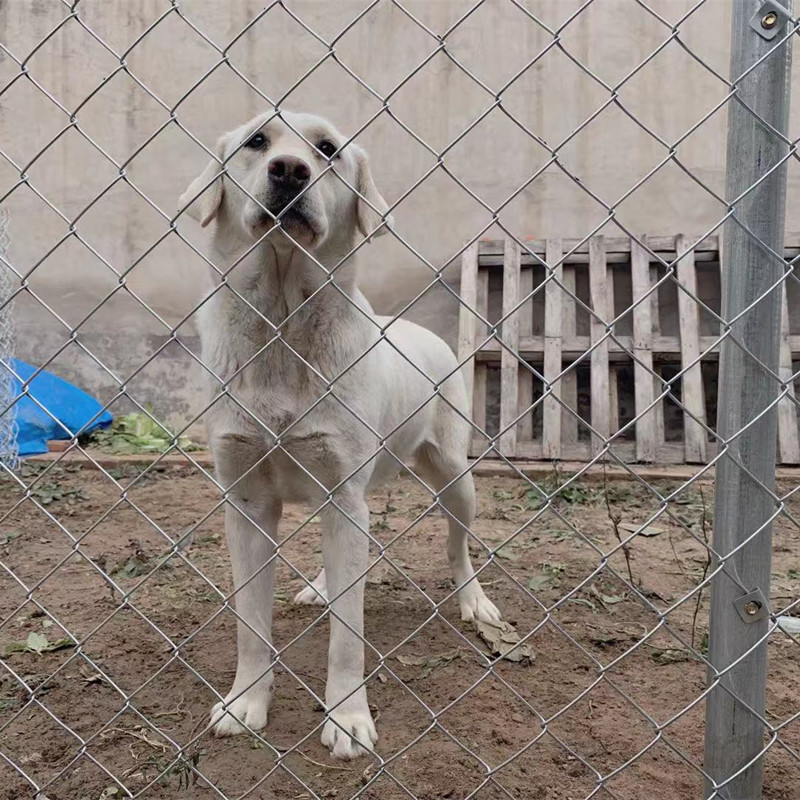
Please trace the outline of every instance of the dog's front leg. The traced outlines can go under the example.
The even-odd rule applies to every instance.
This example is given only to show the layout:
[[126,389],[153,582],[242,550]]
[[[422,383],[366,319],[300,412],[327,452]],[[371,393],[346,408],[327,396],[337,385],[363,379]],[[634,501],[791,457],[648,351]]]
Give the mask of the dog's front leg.
[[272,697],[273,675],[272,617],[274,586],[275,546],[281,509],[281,502],[269,494],[267,484],[257,466],[251,473],[246,470],[254,460],[243,453],[217,452],[217,472],[225,485],[231,487],[225,513],[226,534],[232,566],[235,606],[238,618],[237,625],[238,661],[233,687],[222,702],[217,703],[211,713],[215,735],[224,736],[262,729],[266,725],[268,708]]
[[327,718],[323,728],[322,741],[336,758],[352,759],[372,748],[378,738],[368,704],[364,678],[363,612],[365,576],[369,553],[368,538],[369,510],[362,493],[354,493],[336,497],[335,504],[329,504],[323,512],[323,555],[331,614],[326,702]]

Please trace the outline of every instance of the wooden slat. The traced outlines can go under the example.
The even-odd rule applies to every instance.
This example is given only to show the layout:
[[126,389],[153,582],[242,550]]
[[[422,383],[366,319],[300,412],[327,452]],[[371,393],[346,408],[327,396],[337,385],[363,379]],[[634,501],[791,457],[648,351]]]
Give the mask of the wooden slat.
[[[530,370],[520,365],[518,381],[518,414],[522,412],[531,405],[532,399],[533,376]],[[519,310],[519,331],[520,339],[532,336],[533,326],[533,307],[532,302],[529,298]],[[533,440],[533,412],[526,412],[519,421],[517,433],[518,441],[525,440]],[[520,278],[520,301],[530,294],[533,288],[533,272],[532,268],[521,269]]]
[[618,372],[616,367],[612,366],[609,371],[609,402],[610,432],[612,435],[618,431],[620,427],[619,400],[618,383]]
[[[655,290],[650,296],[651,300],[651,325],[653,338],[657,337],[661,335],[659,300],[659,291]],[[649,273],[651,286],[657,284],[659,277],[659,272],[658,265],[651,263],[649,266]]]
[[[652,410],[656,447],[666,441],[664,410],[664,400],[659,400]],[[651,300],[651,327],[653,339],[660,337],[661,333],[659,299],[659,291],[655,290],[650,296]],[[664,385],[659,377],[661,373],[658,365],[654,364],[653,389],[654,397],[660,397],[664,390]],[[653,286],[658,282],[659,276],[658,264],[650,263],[649,268],[650,285]]]
[[516,419],[519,399],[518,379],[519,375],[519,361],[517,355],[519,347],[519,313],[511,313],[518,303],[521,259],[519,246],[514,239],[506,239],[503,273],[503,308],[502,339],[505,345],[501,354],[500,430],[505,431],[500,438],[500,452],[508,457],[516,456],[517,434],[517,427],[511,423]]
[[[680,336],[662,336],[653,339],[652,351],[655,356],[668,361],[680,360],[681,354]],[[565,359],[578,358],[588,350],[591,344],[590,336],[577,336],[562,339],[562,353]],[[520,356],[527,360],[540,361],[544,350],[544,336],[535,336],[528,338],[520,338]],[[611,360],[622,361],[628,360],[633,346],[633,337],[617,334],[614,336],[621,346],[615,341],[609,341],[609,356]],[[700,336],[700,349],[705,353],[704,360],[714,360],[719,357],[718,347],[711,348],[719,337],[711,336]],[[481,350],[480,358],[489,361],[497,361],[501,347],[496,343],[490,343]],[[800,335],[792,334],[789,338],[790,351],[794,354],[800,354]]]
[[[576,415],[578,406],[577,387],[577,373],[575,369],[571,369],[562,379],[561,397],[568,408],[562,407],[562,442],[578,442],[578,419]],[[574,298],[577,294],[576,281],[576,271],[574,265],[564,265],[563,270],[563,282],[566,292],[562,292],[562,343],[564,337],[577,335],[577,310]]]
[[[679,336],[653,337],[652,348],[653,355],[665,361],[679,361],[681,356],[681,344]],[[587,351],[591,344],[590,336],[563,337],[562,342],[562,353],[565,359],[576,359]],[[520,355],[527,360],[540,360],[544,351],[544,336],[520,337]],[[616,341],[609,341],[609,355],[611,360],[622,361],[628,360],[633,346],[633,338],[630,336],[615,334]],[[480,358],[491,361],[497,361],[501,347],[497,344],[489,342],[481,351]],[[718,337],[710,336],[700,336],[700,348],[705,353],[718,341]],[[790,348],[792,353],[800,354],[800,335],[794,334],[789,337]],[[710,360],[718,359],[718,348],[714,348],[703,358]]]
[[[589,241],[568,238],[562,240],[562,253],[571,253],[565,258],[565,263],[588,263]],[[613,258],[618,255],[624,256],[626,263],[632,250],[631,241],[628,237],[606,237],[607,263],[618,263],[624,259]],[[648,247],[654,252],[667,254],[675,253],[675,236],[652,236],[647,238]],[[715,260],[719,247],[719,237],[715,234],[701,240],[696,249],[698,255],[709,255],[708,260]],[[502,256],[504,249],[502,239],[481,241],[479,245],[481,257]],[[546,257],[547,239],[526,240],[526,248],[540,257]],[[785,249],[788,255],[794,249],[800,251],[800,240],[797,236],[793,242],[787,237],[790,246]],[[525,253],[522,258],[523,265],[535,260]]]
[[[618,381],[618,373],[616,368],[612,367],[609,371],[609,430],[612,435],[618,431],[620,427]],[[607,278],[607,294],[608,314],[611,319],[615,318],[617,313],[615,299],[615,269],[609,265],[607,253],[606,256]],[[609,339],[609,354],[612,348],[618,349],[619,345]],[[614,336],[618,338],[616,331]]]
[[[488,372],[485,364],[476,365],[473,388],[473,403],[474,411],[472,419],[475,426],[485,433],[487,428],[486,421],[487,379]],[[483,437],[481,446],[479,452],[483,452],[487,446],[488,438]],[[477,434],[474,428],[472,433]]]
[[590,239],[589,262],[589,276],[591,309],[600,319],[590,316],[590,327],[591,345],[596,345],[591,354],[590,390],[591,398],[591,425],[600,436],[592,436],[591,449],[592,455],[596,455],[602,448],[610,433],[610,384],[608,350],[608,340],[605,336],[605,323],[610,319],[607,291],[608,282],[604,239],[601,235]]
[[473,312],[477,306],[478,246],[477,242],[466,248],[462,255],[459,318],[458,349],[458,361],[465,362],[461,370],[466,390],[470,414],[472,414],[474,365],[475,361],[471,356],[476,346],[476,338],[477,318]]
[[[606,237],[606,264],[629,263],[631,250],[630,238]],[[588,264],[589,243],[580,239],[563,239],[563,251],[570,254],[564,259],[564,264]],[[720,239],[716,234],[701,239],[695,249],[695,262],[716,262],[720,257]],[[488,266],[502,264],[503,244],[502,240],[487,240],[479,243],[481,263]],[[672,261],[676,257],[675,236],[654,236],[647,239],[649,248],[667,261]],[[793,259],[800,255],[800,234],[787,234],[785,241],[784,256],[788,259]],[[539,258],[544,258],[546,251],[546,239],[526,241],[526,247]],[[522,266],[541,263],[536,258],[525,252],[522,257]]]
[[[665,442],[656,451],[656,463],[661,464],[681,464],[684,460],[684,448],[682,443],[672,442]],[[562,457],[564,461],[588,461],[590,457],[590,444],[586,442],[571,443],[562,446]],[[542,443],[538,441],[519,442],[517,458],[527,460],[540,460],[544,459]],[[614,454],[624,462],[631,463],[637,461],[635,443],[630,441],[617,441],[614,445]],[[713,457],[716,453],[717,449],[716,443],[709,443],[709,457]]]
[[684,414],[684,433],[685,455],[687,463],[705,463],[707,459],[707,431],[693,417],[702,423],[706,422],[706,414],[701,365],[698,360],[700,353],[699,314],[696,300],[697,292],[697,283],[694,254],[690,249],[692,243],[684,234],[676,236],[676,250],[679,255],[685,254],[677,263],[677,279],[681,286],[677,289],[681,348],[682,380],[682,403],[686,410]]
[[647,411],[653,400],[653,360],[652,349],[653,343],[651,309],[650,299],[639,302],[647,293],[650,288],[649,254],[637,241],[631,240],[632,291],[633,300],[636,304],[633,311],[633,352],[636,359],[634,366],[634,385],[636,424],[636,449],[637,461],[652,462],[655,458],[655,416],[651,411]]
[[798,435],[797,407],[794,401],[795,393],[792,377],[793,373],[792,356],[789,334],[790,330],[788,308],[787,288],[785,281],[782,287],[782,300],[779,374],[781,381],[787,384],[788,392],[787,396],[778,403],[778,429],[779,461],[784,464],[795,464],[800,462],[800,442]]
[[[630,263],[630,251],[624,252],[607,252],[607,264],[625,265],[627,267]],[[588,265],[588,253],[575,251],[566,256],[563,263],[567,265]],[[483,266],[494,267],[502,266],[502,254],[489,253],[480,255],[480,261]],[[717,261],[717,251],[707,250],[696,254],[696,263],[708,263]],[[667,262],[673,261],[677,254],[673,251],[653,249],[653,252]],[[522,266],[537,266],[541,263],[537,258],[525,252],[522,257]],[[795,256],[800,255],[800,249],[794,252]],[[544,260],[544,254],[538,257]]]
[[[666,441],[665,420],[665,415],[664,411],[665,401],[662,399],[657,401],[652,411],[656,448]],[[664,393],[665,388],[664,383],[661,378],[662,372],[661,365],[654,363],[653,367],[655,374],[653,377],[653,394],[654,398],[661,397]]]
[[[473,403],[472,420],[481,431],[486,432],[487,422],[486,406],[487,400],[487,367],[484,361],[476,359],[474,370]],[[477,301],[476,310],[484,320],[488,318],[488,269],[479,268],[477,282]],[[481,341],[485,338],[486,332],[485,326],[481,323],[478,329],[478,335]],[[486,447],[484,443],[479,452],[483,452]]]
[[[560,398],[562,387],[560,382],[553,383],[562,370],[561,321],[563,290],[552,278],[545,287],[544,350],[543,359],[544,375],[546,386],[552,386],[552,395],[545,398],[543,405],[543,454],[545,459],[561,459],[561,406],[556,398]],[[563,252],[561,239],[547,239],[545,259],[550,266],[560,262]],[[555,280],[562,281],[563,269],[560,264],[551,271]]]

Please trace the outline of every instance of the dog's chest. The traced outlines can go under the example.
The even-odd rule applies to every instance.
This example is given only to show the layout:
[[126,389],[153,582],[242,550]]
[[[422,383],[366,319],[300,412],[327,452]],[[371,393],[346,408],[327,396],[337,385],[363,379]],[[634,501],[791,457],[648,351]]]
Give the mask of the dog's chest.
[[238,430],[252,436],[263,436],[267,442],[288,431],[293,435],[303,436],[330,427],[335,410],[325,398],[328,384],[345,372],[348,364],[341,359],[330,341],[323,340],[319,326],[308,326],[304,329],[289,325],[284,326],[278,336],[265,324],[234,328],[221,327],[204,337],[204,359],[221,381],[212,380],[212,393],[219,395],[213,427]]
[[292,426],[303,425],[297,421],[311,409],[315,401],[324,393],[324,382],[320,378],[319,367],[304,354],[282,340],[277,340],[261,348],[251,348],[249,355],[242,353],[236,360],[241,365],[229,382],[231,398],[234,403],[240,403],[242,412],[251,417],[251,422],[267,427],[272,433],[280,435]]
[[231,434],[242,437],[259,450],[280,444],[282,448],[303,447],[304,460],[332,460],[322,443],[330,441],[345,442],[353,450],[363,449],[374,436],[375,411],[368,400],[373,358],[363,356],[370,350],[375,334],[362,314],[334,293],[329,292],[315,298],[295,313],[283,316],[262,297],[261,314],[223,297],[207,308],[200,325],[204,360],[221,380],[211,380],[212,408],[206,416],[210,439]]

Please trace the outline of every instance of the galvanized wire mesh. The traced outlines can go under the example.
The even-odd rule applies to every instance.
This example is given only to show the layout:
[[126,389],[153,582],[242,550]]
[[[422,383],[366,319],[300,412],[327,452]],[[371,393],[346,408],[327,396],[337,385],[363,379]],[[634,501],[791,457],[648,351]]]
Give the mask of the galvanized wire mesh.
[[[56,232],[48,248],[21,267],[11,249],[2,259],[12,280],[1,314],[19,297],[63,326],[57,346],[37,354],[35,367],[48,370],[68,349],[91,363],[105,388],[104,407],[132,409],[160,424],[136,382],[167,350],[176,350],[214,389],[181,423],[168,448],[125,477],[73,429],[67,450],[35,471],[4,469],[13,501],[0,518],[9,527],[31,507],[62,550],[40,569],[22,571],[9,548],[35,544],[14,528],[4,542],[7,595],[1,629],[9,640],[18,638],[19,621],[44,620],[64,637],[26,639],[23,654],[3,658],[2,756],[12,797],[103,796],[162,797],[176,786],[218,797],[515,797],[525,774],[553,761],[561,770],[538,796],[627,798],[655,791],[670,771],[685,771],[687,792],[709,782],[709,797],[724,798],[734,774],[716,782],[704,767],[697,718],[711,689],[735,692],[711,663],[696,622],[705,618],[704,591],[723,573],[749,593],[733,567],[735,552],[723,556],[712,546],[708,478],[722,457],[749,474],[733,446],[744,431],[794,398],[794,372],[779,374],[758,359],[776,389],[758,414],[726,441],[676,391],[683,376],[727,340],[738,343],[736,323],[758,314],[758,301],[729,320],[680,280],[679,262],[736,215],[737,208],[773,171],[797,160],[795,139],[786,140],[786,155],[740,197],[727,197],[684,159],[682,147],[735,99],[744,74],[727,79],[685,32],[711,3],[703,0],[680,11],[639,1],[631,4],[658,38],[658,45],[613,81],[569,44],[569,32],[600,5],[589,0],[552,20],[552,15],[511,0],[520,22],[548,40],[502,80],[490,85],[451,41],[479,10],[492,9],[491,0],[459,4],[447,29],[435,31],[411,2],[372,0],[333,32],[320,33],[300,4],[273,2],[213,29],[199,22],[190,3],[160,3],[120,46],[112,20],[95,17],[84,2],[62,2],[48,33],[21,51],[13,41],[0,41],[6,71],[0,97],[21,90],[56,116],[37,153],[23,161],[0,148],[9,175],[0,202],[31,195]],[[258,98],[257,109],[307,139],[285,111],[315,72],[331,61],[376,107],[350,128],[338,154],[380,120],[391,119],[432,162],[383,209],[375,207],[328,153],[314,185],[332,173],[377,215],[371,232],[335,263],[322,263],[301,241],[294,244],[321,272],[320,283],[276,320],[234,278],[250,252],[283,233],[288,216],[271,212],[230,172],[246,140],[220,155],[183,120],[183,107],[201,87],[221,74],[242,83]],[[213,678],[202,654],[220,621],[235,618],[241,635],[262,636],[255,616],[237,611],[236,600],[273,567],[311,590],[315,577],[298,564],[308,531],[334,517],[374,553],[340,588],[339,597],[385,569],[411,594],[417,615],[379,646],[333,608],[334,597],[289,641],[263,641],[264,671],[237,688],[242,695],[269,673],[298,689],[304,702],[316,701],[326,714],[278,741],[268,727],[245,731],[263,762],[257,774],[233,774],[216,762],[226,746],[210,738],[211,719],[196,710],[211,701],[233,704],[229,684]],[[447,490],[491,459],[501,463],[527,499],[499,540],[468,530],[480,577],[519,613],[516,652],[530,646],[538,658],[520,669],[485,648],[470,627],[456,623],[451,600],[473,581],[435,587],[395,554],[421,522],[437,511],[456,519],[441,501]],[[580,419],[600,445],[586,464],[539,481],[503,451],[502,438],[526,415],[555,400],[567,415],[578,416],[556,389],[606,342],[626,350],[635,367],[651,373],[658,389],[631,421],[609,434]],[[540,397],[494,434],[486,434],[443,389],[476,355],[463,352],[448,374],[430,378],[394,341],[391,330],[434,289],[475,316],[505,360],[512,359],[545,387]],[[477,458],[438,487],[408,464],[410,486],[426,498],[399,530],[387,532],[365,522],[342,497],[379,454],[395,458],[388,440],[406,422],[435,404],[465,421],[484,445]],[[214,263],[184,218],[188,200],[177,215],[136,179],[136,156],[174,134],[187,138],[217,165],[194,195],[199,196],[221,176],[272,216],[277,225],[227,263]],[[712,343],[667,380],[618,335],[618,323],[667,287],[687,296],[720,325]],[[560,268],[594,236],[614,231],[631,238],[659,265],[660,278],[630,305],[601,318],[561,277]],[[667,262],[622,219],[621,206],[666,168],[676,169],[718,205],[720,211],[686,251]],[[628,106],[624,90],[668,48],[678,48],[716,84],[719,94],[689,128],[668,139]],[[507,341],[509,322],[533,296],[562,291],[603,331],[582,356],[551,377],[523,358]],[[446,268],[491,232],[506,238],[547,272],[542,283],[491,321],[461,298]],[[618,454],[621,441],[666,398],[699,426],[717,451],[704,465],[667,483],[645,476]],[[603,97],[589,116],[572,122],[562,140],[550,143],[503,102],[516,83],[556,53]],[[427,182],[444,175],[485,212],[485,221],[448,258],[435,262],[389,218]],[[500,114],[543,152],[543,160],[488,202],[449,166],[448,158],[492,114]],[[555,170],[597,211],[575,245],[552,262],[534,253],[524,232],[505,219],[514,202]],[[324,725],[351,695],[387,682],[398,690],[393,702],[412,711],[408,734],[376,714],[381,738],[375,751],[353,771],[309,755]],[[625,116],[659,153],[645,172],[618,194],[588,184],[569,159],[569,148],[609,108]],[[428,142],[396,112],[396,98],[438,56],[487,103],[444,144]],[[400,302],[392,319],[378,321],[348,293],[348,269],[378,232],[429,270],[426,286]],[[424,57],[386,89],[381,75],[360,74],[340,56],[343,41],[378,7],[392,6],[425,42]],[[409,407],[392,430],[378,430],[362,415],[360,399],[341,389],[374,352],[390,353],[431,385],[427,401]],[[281,14],[293,20],[296,43],[311,41],[323,52],[278,94],[264,91],[230,55],[238,40]],[[313,353],[302,352],[285,333],[327,293],[355,308],[370,342],[345,370],[328,374]],[[186,325],[220,296],[235,297],[261,324],[261,343],[245,362],[223,374],[198,353]],[[330,483],[299,457],[290,442],[321,407],[335,407],[368,429],[377,442]],[[242,388],[241,376],[258,358],[277,350],[320,385],[319,396],[276,431]],[[291,653],[330,621],[361,641],[368,655],[365,679],[331,704],[316,677],[295,667]],[[136,272],[158,248],[172,246],[209,267],[214,288],[169,318],[136,287]],[[123,296],[164,327],[166,337],[124,372],[83,333],[91,318]],[[82,124],[82,111],[119,76],[159,110],[163,119],[143,140],[111,146]],[[72,320],[33,281],[62,246],[76,244],[95,258],[113,284]],[[158,233],[130,262],[116,260],[107,244],[85,234],[85,218],[122,188],[158,218]],[[108,170],[87,201],[67,210],[52,201],[33,168],[67,136],[76,137]],[[264,445],[236,475],[220,475],[180,437],[224,403]],[[226,588],[227,573],[187,546],[227,508],[257,528],[266,543],[235,590]],[[75,102],[67,102],[38,70],[36,57],[77,29],[113,66]],[[211,54],[205,69],[167,101],[131,64],[139,45],[163,35],[165,57],[178,30]],[[323,499],[282,526],[281,536],[262,522],[267,512],[246,500],[260,472],[281,464],[305,475]],[[175,455],[213,487],[214,496],[180,532],[141,494]],[[680,593],[662,597],[636,578],[635,563],[657,526],[668,526],[701,566]],[[54,478],[72,459],[93,470],[114,497],[78,527],[52,507]],[[798,705],[784,691],[778,711],[747,710],[764,728],[763,757],[775,775],[798,775]],[[432,697],[400,669],[412,665],[431,671],[452,657],[433,654],[414,664],[402,649],[433,628],[467,661],[448,698]],[[208,597],[213,609],[190,631],[141,599],[178,568]],[[543,558],[549,573],[529,576],[507,555],[529,549],[553,522],[590,555],[574,573]],[[125,512],[163,548],[155,561],[133,556],[116,569],[97,555],[93,542]],[[121,679],[104,637],[118,636],[121,616],[125,626],[140,627],[160,651],[159,667]],[[55,599],[77,564],[97,580],[111,599],[97,609],[90,624],[71,624],[70,600]],[[636,682],[641,670],[675,670],[685,663],[711,670],[708,687],[693,676],[676,696],[653,697]],[[787,623],[798,604],[795,584],[789,595],[774,600],[767,632],[755,646],[780,640],[782,666],[799,656]],[[595,499],[607,508],[606,541],[566,507],[598,471],[603,479]],[[102,683],[103,703],[90,695],[80,716],[61,710],[50,689],[77,674],[83,691]],[[752,481],[787,531],[797,528],[791,488]],[[612,753],[592,731],[594,712],[633,732],[629,749]],[[174,675],[186,687],[180,705],[156,711],[142,701]],[[608,477],[630,481],[639,517],[625,528]],[[615,616],[623,632],[592,634],[593,616],[623,602],[633,630]],[[490,743],[459,726],[459,712],[474,714],[492,717],[496,730]],[[456,789],[432,788],[407,771],[419,759],[444,773]],[[548,653],[558,646],[570,655],[557,664],[564,681],[546,682]],[[24,725],[33,718],[48,732],[34,759]],[[131,744],[131,766],[124,769],[106,747],[118,738]],[[772,52],[787,46],[800,26],[796,19],[772,42]],[[795,282],[795,257],[769,293]],[[167,723],[188,713],[191,723],[176,733]],[[739,551],[760,541],[761,528],[749,532]],[[247,121],[219,119],[219,132]],[[578,625],[570,618],[576,608],[586,611]]]
[[[0,270],[0,297],[2,301],[3,309],[0,313],[0,361],[5,366],[0,377],[0,406],[5,410],[0,420],[0,460],[11,469],[17,468],[18,458],[16,412],[15,398],[16,388],[12,375],[11,364],[14,338],[13,331],[12,301],[13,285],[12,276],[4,264]],[[10,240],[8,215],[4,208],[0,207],[0,259],[8,249]]]

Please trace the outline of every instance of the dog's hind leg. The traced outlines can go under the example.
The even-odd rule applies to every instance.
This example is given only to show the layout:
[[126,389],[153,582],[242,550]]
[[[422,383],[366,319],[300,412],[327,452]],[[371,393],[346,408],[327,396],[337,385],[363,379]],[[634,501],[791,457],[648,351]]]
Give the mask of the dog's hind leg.
[[447,516],[449,529],[447,551],[453,578],[458,589],[458,596],[462,620],[498,621],[501,617],[500,612],[488,598],[475,575],[468,548],[468,536],[475,517],[475,491],[472,473],[468,471],[467,458],[452,457],[438,445],[427,443],[421,446],[416,455],[416,464],[421,477],[439,494],[439,502]]
[[310,585],[307,585],[295,595],[293,600],[294,604],[307,605],[326,605],[328,601],[326,576],[324,567]]

